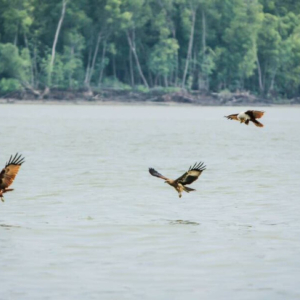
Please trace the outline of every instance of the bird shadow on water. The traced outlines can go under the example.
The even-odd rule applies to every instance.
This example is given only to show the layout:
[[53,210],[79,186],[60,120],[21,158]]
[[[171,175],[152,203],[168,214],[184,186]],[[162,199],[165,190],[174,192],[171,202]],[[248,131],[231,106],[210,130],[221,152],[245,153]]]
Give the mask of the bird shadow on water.
[[187,220],[168,220],[170,225],[191,225],[196,226],[200,225],[200,223]]
[[0,223],[0,228],[4,228],[4,229],[8,230],[12,228],[21,228],[21,226],[15,225],[1,224]]

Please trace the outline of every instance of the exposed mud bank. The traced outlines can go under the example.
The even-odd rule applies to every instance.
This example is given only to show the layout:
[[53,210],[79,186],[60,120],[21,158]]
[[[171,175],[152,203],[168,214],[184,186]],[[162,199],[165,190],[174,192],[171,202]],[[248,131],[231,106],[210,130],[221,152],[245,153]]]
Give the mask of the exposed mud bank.
[[[129,91],[104,89],[99,92],[82,90],[66,90],[52,89],[45,94],[41,91],[34,92],[29,90],[11,93],[1,97],[0,102],[9,103],[24,101],[39,102],[58,101],[71,102],[78,101],[97,102],[136,103],[148,102],[157,103],[181,103],[198,105],[217,106],[223,105],[226,106],[243,106],[241,105],[262,106],[276,104],[278,104],[272,100],[254,96],[247,92],[225,93],[206,93],[181,91],[168,93],[161,91],[151,91],[147,92]],[[282,103],[285,104],[300,104],[300,98],[296,98]]]

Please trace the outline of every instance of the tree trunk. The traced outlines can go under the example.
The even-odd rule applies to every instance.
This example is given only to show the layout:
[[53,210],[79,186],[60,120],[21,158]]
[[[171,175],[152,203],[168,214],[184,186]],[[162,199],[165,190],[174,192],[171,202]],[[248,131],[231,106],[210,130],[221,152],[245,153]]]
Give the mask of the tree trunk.
[[[72,88],[72,79],[73,71],[70,71],[69,74],[69,88],[73,89]],[[70,56],[70,61],[72,61],[74,54],[74,46],[72,46]]]
[[148,74],[150,85],[152,88],[154,84],[153,81],[153,75],[150,69],[148,72],[149,76]]
[[131,38],[128,31],[126,31],[126,33],[129,45],[131,49],[133,54],[136,61],[136,62],[140,76],[144,84],[148,89],[149,87],[149,86],[145,77],[142,71],[138,57],[137,53],[136,52],[135,43],[135,39],[133,34],[133,38]]
[[90,68],[91,56],[91,51],[92,53],[91,46],[89,50],[88,61],[86,70],[85,75],[84,85],[87,86],[89,75]]
[[30,62],[31,80],[31,86],[34,87],[34,78],[33,63],[31,56],[29,47],[27,37],[25,31],[24,34],[24,39],[25,45],[28,50],[29,54]]
[[179,57],[177,52],[176,56],[176,60],[175,73],[175,79],[174,86],[177,87],[178,85],[178,78],[179,62]]
[[97,39],[94,53],[91,66],[89,71],[88,78],[86,83],[88,88],[90,88],[90,83],[94,70],[95,65],[98,52],[100,43],[102,36],[102,32],[101,30],[98,34],[98,35]]
[[40,98],[41,94],[40,91],[37,90],[32,87],[28,82],[20,80],[22,85],[27,89],[29,89],[36,97]]
[[206,19],[204,10],[202,10],[202,46],[203,56],[205,56],[206,46]]
[[184,90],[185,86],[185,83],[188,69],[190,60],[191,58],[192,48],[193,46],[194,30],[196,18],[196,10],[192,10],[192,23],[190,36],[189,41],[188,50],[187,54],[186,61],[183,78],[182,81],[182,87]]
[[155,77],[154,83],[154,87],[158,86],[157,85],[158,77],[158,73]]
[[34,76],[35,80],[33,88],[38,88],[39,82],[38,78],[39,78],[38,74],[37,61],[37,53],[36,44],[34,45],[33,58],[33,66]]
[[14,42],[14,46],[17,46],[18,38],[18,27],[17,25],[17,30],[15,34]]
[[[202,64],[205,64],[206,62],[206,18],[205,13],[203,8],[202,11],[202,47],[203,57]],[[209,74],[202,74],[204,75],[204,82],[205,90],[209,90]],[[201,72],[203,73],[203,71]]]
[[113,72],[114,80],[117,78],[116,71],[115,56],[113,53],[112,58]]
[[48,82],[48,86],[51,86],[51,80],[54,62],[55,58],[57,41],[58,41],[58,38],[61,28],[64,18],[65,14],[66,6],[68,0],[63,0],[62,3],[63,3],[62,8],[61,16],[59,21],[58,24],[55,35],[52,48],[51,60],[49,66]]
[[103,47],[101,62],[101,67],[98,83],[98,85],[99,87],[102,81],[104,69],[105,68],[104,63],[105,56],[106,52],[106,48],[107,44],[105,40]]
[[168,80],[167,75],[164,75],[165,88],[166,87],[168,87]]
[[272,91],[274,88],[274,84],[275,78],[277,71],[277,66],[272,73],[271,83],[269,88],[268,93],[269,95],[270,91]]
[[264,88],[263,84],[262,75],[260,63],[257,55],[256,59],[258,71],[258,74],[259,86],[261,94],[263,94],[264,90]]
[[130,47],[129,52],[129,56],[130,72],[131,81],[131,85],[133,88],[135,84],[134,77],[133,67],[132,56],[132,51]]
[[192,67],[191,74],[193,74],[192,86],[191,89],[194,90],[199,90],[199,77],[200,73],[199,66],[196,64],[197,60],[197,56],[198,50],[196,49],[192,52],[194,52],[194,55]]

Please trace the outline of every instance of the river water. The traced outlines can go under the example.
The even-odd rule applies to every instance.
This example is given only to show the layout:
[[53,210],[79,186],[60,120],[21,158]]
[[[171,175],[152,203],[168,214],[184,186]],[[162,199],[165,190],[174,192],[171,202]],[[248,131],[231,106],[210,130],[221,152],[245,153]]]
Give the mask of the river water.
[[[233,107],[50,105],[0,105],[1,144],[0,159],[2,166],[12,153],[20,152],[27,158],[13,185],[15,191],[5,195],[5,203],[0,203],[0,300],[69,299],[75,300],[104,299],[152,299],[159,300],[238,299],[300,299],[300,198],[300,108],[278,107],[265,107],[266,114],[261,120],[266,126],[262,128],[227,120],[222,116],[245,109]],[[176,191],[161,180],[148,174],[148,168],[153,167],[165,176],[175,179],[185,172],[190,165],[203,160],[208,167],[191,187],[198,190],[179,199]]]

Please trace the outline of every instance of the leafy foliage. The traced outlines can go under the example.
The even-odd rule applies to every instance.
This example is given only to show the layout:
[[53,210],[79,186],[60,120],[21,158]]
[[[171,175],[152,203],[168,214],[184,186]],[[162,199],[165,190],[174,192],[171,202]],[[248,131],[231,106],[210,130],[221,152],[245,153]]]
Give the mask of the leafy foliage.
[[[300,91],[300,4],[296,1],[260,0],[69,0],[56,47],[56,53],[53,68],[49,70],[52,47],[63,4],[62,0],[41,1],[37,0],[0,0],[0,94],[28,87],[35,89],[44,89],[48,84],[50,88],[76,89],[87,87],[98,90],[105,87],[146,91],[150,88],[176,89],[183,87],[190,89],[219,92],[225,90],[232,92],[239,90],[246,90],[275,98],[298,96]],[[52,72],[52,81],[47,79]]]

